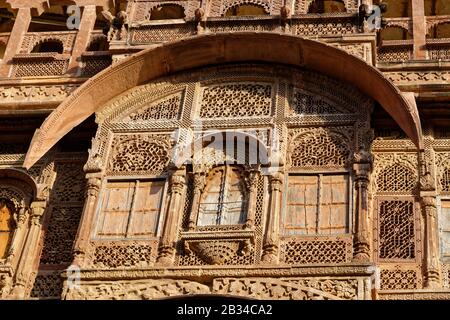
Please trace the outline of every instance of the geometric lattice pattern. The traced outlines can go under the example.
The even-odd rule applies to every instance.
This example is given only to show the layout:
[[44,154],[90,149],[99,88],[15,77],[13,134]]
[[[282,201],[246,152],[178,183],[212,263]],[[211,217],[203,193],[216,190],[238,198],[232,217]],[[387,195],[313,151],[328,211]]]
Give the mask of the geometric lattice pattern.
[[291,104],[291,108],[295,114],[330,114],[343,113],[319,97],[299,91],[295,91],[294,98]]
[[418,288],[417,270],[414,270],[382,269],[380,275],[380,290],[395,290],[410,289],[414,289]]
[[415,253],[414,216],[414,205],[413,201],[407,200],[402,201],[398,200],[392,200],[388,201],[382,201],[379,205],[378,216],[379,214],[379,234],[378,238],[379,244],[379,259],[415,259]]
[[416,176],[414,172],[406,166],[398,164],[393,164],[384,168],[378,175],[376,180],[378,189],[377,191],[382,192],[409,192],[413,191],[416,186]]
[[53,207],[49,223],[46,232],[44,240],[43,250],[40,263],[43,264],[57,264],[72,263],[72,248],[76,235],[83,207],[79,206],[75,207],[70,207],[66,206],[64,207]]
[[318,132],[309,132],[300,136],[293,143],[293,147],[291,155],[291,167],[324,167],[328,166],[335,167],[337,166],[342,167],[346,165],[350,154],[347,143],[344,141],[342,136],[324,131]]
[[94,75],[105,69],[111,65],[112,63],[112,57],[110,56],[101,56],[97,57],[84,57],[83,60],[82,76],[85,77],[89,77]]
[[59,202],[84,202],[85,196],[84,192],[85,192],[86,185],[85,174],[83,170],[83,165],[79,163],[58,163],[56,166],[57,175],[54,187],[54,192],[55,200]]
[[200,117],[205,118],[219,118],[238,117],[261,116],[269,115],[271,110],[272,90],[272,86],[268,85],[240,83],[218,86],[204,88],[202,103],[200,113]]
[[139,267],[147,266],[154,261],[154,256],[157,254],[155,248],[147,244],[144,245],[140,244],[126,244],[124,245],[100,245],[95,248],[93,265],[99,267],[107,267],[111,268],[126,267]]
[[445,168],[441,176],[439,181],[441,186],[441,191],[448,192],[450,192],[450,170],[449,168]]
[[68,60],[27,60],[25,61],[21,61],[15,65],[13,73],[15,77],[25,77],[54,76],[63,75],[66,71],[68,63]]
[[130,173],[143,172],[149,174],[159,174],[164,171],[169,160],[168,152],[165,147],[152,141],[147,141],[139,138],[137,139],[130,139],[118,144],[116,140],[112,145],[117,146],[117,148],[110,164],[109,172],[117,172]]
[[284,243],[282,247],[282,262],[289,264],[310,264],[314,263],[319,264],[342,263],[350,262],[352,255],[352,242],[341,239],[315,239],[307,240],[293,239]]
[[60,274],[61,273],[57,271],[52,273],[40,274],[37,275],[30,295],[31,298],[48,299],[61,299],[62,290],[63,286],[63,280]]
[[85,197],[86,182],[83,170],[83,161],[69,162],[62,161],[55,163],[56,177],[50,197],[53,202],[49,212],[50,215],[45,224],[45,229],[43,246],[40,263],[47,265],[51,264],[54,265],[68,264],[72,262],[72,249],[78,228],[83,208]]
[[160,120],[167,120],[176,119],[179,113],[182,99],[182,95],[177,95],[159,102],[143,110],[140,110],[130,115],[129,118],[133,121]]

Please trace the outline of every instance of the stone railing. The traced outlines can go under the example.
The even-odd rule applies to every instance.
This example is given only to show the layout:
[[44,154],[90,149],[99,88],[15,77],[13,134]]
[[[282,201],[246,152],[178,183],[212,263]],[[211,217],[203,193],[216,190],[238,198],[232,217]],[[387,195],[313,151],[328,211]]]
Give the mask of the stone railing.
[[279,18],[271,16],[263,16],[261,17],[236,17],[216,18],[212,18],[208,19],[206,26],[207,32],[215,33],[226,32],[253,31],[265,31],[270,32],[277,31],[280,27],[280,22]]
[[44,41],[49,40],[56,40],[62,43],[64,49],[64,53],[71,53],[75,40],[78,31],[59,31],[57,32],[35,32],[27,33],[24,37],[21,47],[20,52],[22,54],[30,53],[37,44]]
[[43,53],[21,54],[16,55],[13,59],[12,76],[15,77],[30,77],[53,76],[62,76],[67,70],[70,55],[64,54],[60,54],[53,52],[48,53]]
[[167,23],[160,21],[157,23],[148,23],[139,25],[139,26],[130,28],[129,35],[130,43],[134,45],[156,43],[179,40],[185,38],[192,36],[196,34],[196,22],[187,22],[181,21],[175,22],[172,20],[167,20],[172,23]]
[[[324,36],[326,37],[360,33],[357,21],[357,16],[353,14],[344,13],[331,16],[314,14],[294,16],[286,22],[291,28],[284,28],[283,24],[278,16],[233,17],[209,18],[203,26],[205,32],[215,33],[226,32],[253,31],[284,32],[304,37],[309,37],[314,38]],[[154,21],[137,25],[133,25],[130,29],[130,44],[135,45],[158,43],[178,40],[190,37],[197,34],[197,24],[195,21],[173,20],[165,21]]]
[[387,41],[383,41],[381,45],[377,51],[377,61],[384,63],[406,61],[412,59],[413,55],[413,40],[391,40]]
[[450,38],[446,38],[444,39],[427,39],[427,46],[429,58],[431,60],[450,60]]
[[358,33],[359,31],[357,16],[352,14],[341,14],[331,17],[320,15],[307,14],[309,15],[296,16],[292,18],[291,23],[292,32],[296,35],[303,37],[337,36]]

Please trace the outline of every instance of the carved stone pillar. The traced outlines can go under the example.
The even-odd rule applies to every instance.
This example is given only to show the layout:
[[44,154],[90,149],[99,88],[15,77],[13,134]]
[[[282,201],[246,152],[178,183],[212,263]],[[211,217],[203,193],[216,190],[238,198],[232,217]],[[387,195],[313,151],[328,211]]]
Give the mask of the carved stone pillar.
[[356,227],[354,241],[354,255],[353,259],[356,261],[370,261],[370,250],[369,227],[368,194],[367,194],[372,158],[370,153],[361,148],[359,152],[354,154],[354,163],[353,167],[355,175],[356,202],[355,203]]
[[14,25],[9,38],[4,55],[3,59],[0,63],[0,77],[8,77],[9,73],[11,67],[12,59],[19,51],[22,43],[22,40],[28,29],[31,19],[31,12],[30,8],[19,8],[15,20]]
[[89,243],[92,228],[93,224],[93,220],[101,184],[101,173],[88,173],[87,176],[88,182],[87,180],[86,198],[80,223],[75,241],[74,250],[74,259],[73,264],[74,264],[80,267],[83,266],[84,260]]
[[247,179],[248,187],[248,193],[249,191],[248,200],[248,205],[247,216],[245,224],[245,228],[249,229],[253,229],[254,227],[256,211],[256,206],[258,183],[260,176],[260,172],[257,170],[251,170],[248,174],[248,181]]
[[433,288],[440,287],[440,270],[438,238],[438,233],[436,195],[436,184],[434,170],[434,151],[431,149],[427,149],[420,153],[420,194],[422,207],[424,216],[425,232],[425,286],[427,288]]
[[38,261],[38,248],[42,226],[42,219],[46,205],[45,201],[34,201],[31,205],[31,222],[26,241],[17,270],[15,284],[12,293],[12,297],[15,299],[21,299],[25,298],[27,285],[31,274],[37,267]]
[[269,211],[267,227],[265,233],[264,239],[263,248],[262,262],[269,264],[274,263],[278,263],[279,255],[279,223],[281,210],[282,200],[282,191],[284,175],[280,172],[274,172],[270,177],[270,211]]
[[96,9],[96,5],[88,5],[84,7],[82,15],[79,29],[76,37],[68,69],[68,73],[79,75],[81,71],[81,57],[84,52],[89,44],[91,33],[94,29],[95,24],[97,16]]
[[425,13],[424,0],[411,0],[412,10],[413,35],[414,45],[414,59],[426,59],[427,52],[426,47],[426,35],[427,31]]
[[27,229],[26,224],[29,212],[29,208],[21,207],[17,215],[16,228],[13,237],[11,241],[11,246],[8,253],[6,261],[7,261],[7,264],[11,265],[16,263],[19,257],[16,253],[20,252],[23,246],[23,242],[25,238]]
[[193,196],[191,213],[190,214],[188,227],[190,231],[194,230],[197,224],[198,212],[200,200],[201,195],[206,184],[206,178],[204,173],[203,173],[198,172],[194,173],[194,185]]
[[181,169],[175,170],[170,177],[170,181],[169,190],[170,198],[167,210],[165,216],[165,222],[161,241],[159,249],[159,254],[157,263],[163,265],[172,265],[174,261],[176,249],[176,244],[178,224],[180,220],[180,216],[183,210],[183,202],[185,195],[186,177],[186,171],[184,167]]
[[425,228],[425,254],[426,258],[425,277],[425,288],[436,288],[441,287],[440,280],[440,270],[438,242],[439,243],[438,235],[437,212],[436,199],[435,195],[425,195],[421,192],[422,203],[424,212]]

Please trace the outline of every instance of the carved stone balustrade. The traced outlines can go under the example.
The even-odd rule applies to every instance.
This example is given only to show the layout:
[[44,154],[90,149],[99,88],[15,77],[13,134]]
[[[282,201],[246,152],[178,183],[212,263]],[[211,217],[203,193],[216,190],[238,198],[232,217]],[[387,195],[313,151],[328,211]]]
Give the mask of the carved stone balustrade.
[[150,21],[139,25],[130,27],[129,32],[129,37],[131,45],[137,45],[155,43],[159,43],[178,40],[196,35],[196,22],[186,22],[183,20],[177,19],[175,20],[167,20],[151,22]]
[[427,39],[428,58],[432,60],[450,60],[450,38],[447,38],[443,39]]
[[404,61],[410,61],[413,57],[413,40],[390,40],[382,42],[381,47],[378,48],[377,61],[383,63],[397,62]]
[[221,265],[226,264],[232,260],[236,256],[242,256],[249,255],[253,249],[255,242],[255,235],[254,231],[246,230],[238,230],[234,231],[223,232],[205,231],[183,232],[181,235],[181,240],[185,254],[195,255],[207,264],[216,265]]
[[12,76],[17,77],[31,77],[54,76],[61,76],[67,71],[70,55],[66,54],[60,54],[53,52],[47,53],[39,53],[19,54],[13,57],[13,61]]

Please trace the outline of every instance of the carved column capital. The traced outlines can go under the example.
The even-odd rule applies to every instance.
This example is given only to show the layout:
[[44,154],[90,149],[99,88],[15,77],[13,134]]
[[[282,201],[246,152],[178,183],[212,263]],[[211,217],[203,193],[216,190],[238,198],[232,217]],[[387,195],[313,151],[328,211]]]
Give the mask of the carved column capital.
[[258,183],[260,176],[260,171],[255,169],[254,169],[247,171],[246,179],[245,179],[247,190],[248,188],[249,192],[253,192],[257,189]]
[[196,172],[194,173],[193,174],[193,180],[194,194],[201,194],[206,184],[206,177],[205,173],[201,172]]
[[86,193],[88,197],[95,197],[95,199],[98,195],[101,187],[101,176],[88,174],[87,176]]
[[284,179],[284,174],[281,172],[276,172],[270,175],[270,187],[272,192],[275,191],[282,191],[282,187]]
[[39,225],[41,224],[41,220],[43,216],[46,206],[46,202],[42,201],[35,201],[31,203],[31,208],[30,206],[31,212],[31,223],[34,225]]
[[185,186],[186,184],[186,176],[184,168],[183,169],[177,170],[173,172],[172,173],[170,177],[169,189],[171,194],[182,194]]

